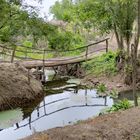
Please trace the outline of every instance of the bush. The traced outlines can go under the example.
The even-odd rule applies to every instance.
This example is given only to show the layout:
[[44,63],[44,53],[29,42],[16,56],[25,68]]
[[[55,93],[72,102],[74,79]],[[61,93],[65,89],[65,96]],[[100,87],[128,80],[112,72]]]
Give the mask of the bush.
[[97,93],[105,93],[107,90],[107,86],[106,88],[105,84],[101,84],[97,86]]
[[109,94],[111,98],[116,99],[118,98],[118,91],[114,89],[112,89]]
[[58,31],[57,33],[52,36],[53,35],[49,36],[48,35],[49,46],[51,49],[58,50],[64,50],[64,51],[66,50],[78,48],[83,46],[85,42],[84,43],[84,39],[78,34],[75,34],[69,31]]
[[112,113],[110,112],[115,112],[120,110],[124,110],[128,109],[132,107],[132,105],[127,99],[123,99],[125,100],[119,101],[119,102],[114,104],[108,111],[108,112]]
[[100,56],[95,57],[93,60],[83,63],[83,69],[84,67],[86,71],[89,72],[94,73],[92,74],[99,75],[106,74],[108,75],[113,74],[113,75],[117,73],[116,62],[115,63],[116,54],[112,52],[109,52]]

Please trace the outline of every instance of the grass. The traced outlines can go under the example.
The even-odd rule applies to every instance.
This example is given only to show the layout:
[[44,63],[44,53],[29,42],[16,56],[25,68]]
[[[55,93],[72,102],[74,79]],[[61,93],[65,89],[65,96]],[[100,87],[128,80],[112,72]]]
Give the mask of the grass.
[[111,75],[115,75],[117,72],[116,64],[115,63],[116,53],[110,52],[107,53],[100,56],[95,57],[93,60],[83,63],[83,67],[86,71],[87,73],[91,73],[95,75],[104,75],[102,74]]
[[[15,55],[19,57],[28,58],[37,59],[41,59],[42,61],[43,58],[43,54],[39,54],[35,52],[26,54],[22,52],[16,52],[16,54]],[[53,54],[49,53],[45,55],[45,59],[53,58]]]
[[[43,57],[43,50],[42,53],[38,53],[38,51],[34,51],[31,49],[26,50],[25,48],[18,47],[18,51],[19,50],[18,52],[17,50],[15,55],[19,57],[28,58],[37,59],[41,59],[42,61]],[[58,57],[71,57],[80,55],[82,52],[81,50],[74,50],[76,51],[61,52],[57,51],[51,52],[46,52],[45,55],[45,59],[53,58]],[[26,51],[29,52],[31,53],[25,53]],[[19,52],[19,51],[23,51],[24,52]]]
[[39,132],[41,133],[34,132],[32,136],[27,137],[25,140],[48,140],[49,139],[48,134],[44,132]]

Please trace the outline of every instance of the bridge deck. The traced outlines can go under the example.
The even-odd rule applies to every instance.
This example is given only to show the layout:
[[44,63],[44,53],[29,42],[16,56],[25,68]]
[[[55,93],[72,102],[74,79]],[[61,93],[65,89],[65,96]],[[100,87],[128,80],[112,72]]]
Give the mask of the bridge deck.
[[44,61],[40,60],[26,60],[18,62],[18,63],[22,65],[28,69],[39,67],[44,67],[42,66],[47,67],[51,67],[64,65],[78,63],[91,60],[92,59],[97,55],[93,54],[95,55],[92,54],[89,54],[89,56],[88,54],[86,58],[85,55],[83,55],[75,57],[63,58],[59,58],[49,59]]

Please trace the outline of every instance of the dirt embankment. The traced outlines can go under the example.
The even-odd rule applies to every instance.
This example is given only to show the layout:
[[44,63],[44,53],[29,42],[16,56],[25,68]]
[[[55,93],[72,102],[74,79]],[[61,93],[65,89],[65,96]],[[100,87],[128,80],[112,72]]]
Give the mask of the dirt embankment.
[[130,90],[132,89],[132,85],[129,85],[125,84],[124,80],[125,76],[124,74],[118,74],[115,76],[109,76],[107,77],[106,75],[98,76],[90,75],[86,77],[82,80],[82,83],[86,83],[86,85],[93,87],[95,86],[96,88],[97,85],[102,84],[106,85],[106,86],[109,91],[114,90],[119,92],[123,91]]
[[[39,133],[35,133],[35,134],[29,137],[24,139],[25,140],[140,140],[140,118],[139,120],[140,114],[140,107],[136,108],[132,108],[125,111],[118,112],[110,114],[104,115],[87,120],[71,126],[62,127],[50,129],[50,130]],[[124,75],[120,74],[116,76],[108,77],[104,76],[100,77],[95,77],[91,76],[87,77],[82,82],[92,86],[100,83],[104,83],[107,87],[110,90],[115,89],[120,92],[121,91],[128,90],[132,88],[131,86],[127,86],[124,82]]]
[[11,108],[20,107],[24,107],[28,105],[32,102],[35,101],[36,97],[40,97],[43,96],[43,91],[41,83],[35,79],[34,79],[32,75],[29,76],[31,78],[28,78],[28,71],[23,67],[16,64],[4,63],[3,62],[0,66],[0,110],[11,109]]
[[140,107],[136,108],[134,108],[123,111],[110,114],[101,116],[91,119],[79,123],[71,126],[67,126],[62,128],[55,128],[41,133],[37,133],[25,139],[26,140],[139,140],[140,138],[140,118],[139,120],[140,114]]

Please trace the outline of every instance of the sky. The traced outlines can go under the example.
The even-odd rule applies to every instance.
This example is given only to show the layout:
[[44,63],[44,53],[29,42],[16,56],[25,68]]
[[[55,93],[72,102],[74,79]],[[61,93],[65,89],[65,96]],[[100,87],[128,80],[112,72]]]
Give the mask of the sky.
[[25,0],[26,3],[32,6],[35,6],[39,8],[40,10],[40,16],[43,17],[44,17],[45,14],[48,18],[50,21],[52,19],[52,15],[49,15],[49,8],[53,5],[54,5],[56,1],[61,1],[59,0],[42,0],[42,4],[40,4],[35,0]]

